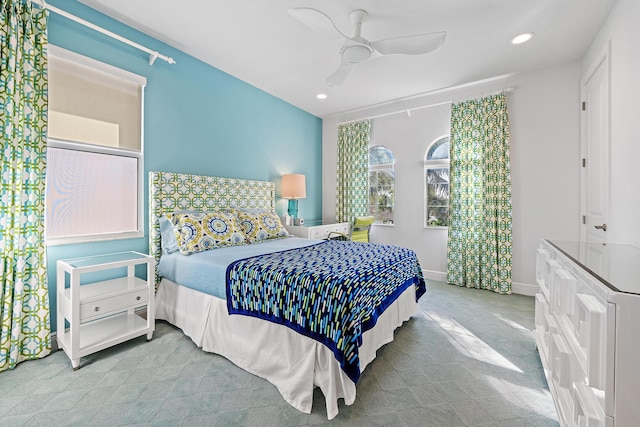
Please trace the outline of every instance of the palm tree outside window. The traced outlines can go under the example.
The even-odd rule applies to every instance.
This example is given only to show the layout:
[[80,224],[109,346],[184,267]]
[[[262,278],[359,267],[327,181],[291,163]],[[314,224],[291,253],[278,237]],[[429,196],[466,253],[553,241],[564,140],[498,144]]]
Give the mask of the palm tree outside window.
[[391,150],[383,146],[374,146],[369,149],[369,209],[370,215],[375,216],[375,224],[394,224],[394,219],[395,170],[394,167],[395,162],[393,154]]
[[425,217],[424,221],[425,227],[448,227],[449,223],[449,173],[450,169],[449,135],[438,138],[427,147],[424,164],[425,174]]

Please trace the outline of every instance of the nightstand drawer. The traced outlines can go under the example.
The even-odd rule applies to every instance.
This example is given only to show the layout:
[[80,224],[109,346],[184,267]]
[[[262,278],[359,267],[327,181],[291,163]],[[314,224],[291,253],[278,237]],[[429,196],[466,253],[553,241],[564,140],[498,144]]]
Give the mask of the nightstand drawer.
[[123,311],[128,308],[138,305],[145,305],[149,300],[149,293],[148,289],[137,289],[129,293],[92,301],[84,302],[80,304],[80,321],[83,322],[97,316],[103,316],[111,312]]
[[300,237],[306,238],[323,240],[328,238],[330,233],[336,232],[348,235],[350,230],[350,223],[346,222],[342,223],[336,223],[313,226],[293,226],[287,225],[285,227],[290,234]]
[[327,239],[330,233],[334,233],[335,232],[345,234],[349,233],[349,223],[340,223],[338,224],[330,224],[321,226],[311,227],[309,231],[309,237],[315,239]]
[[328,230],[322,227],[314,227],[309,230],[309,238],[314,239],[324,239],[326,238],[328,234]]
[[348,223],[340,223],[336,224],[332,224],[327,226],[328,230],[328,232],[336,232],[348,235],[350,230],[350,224]]

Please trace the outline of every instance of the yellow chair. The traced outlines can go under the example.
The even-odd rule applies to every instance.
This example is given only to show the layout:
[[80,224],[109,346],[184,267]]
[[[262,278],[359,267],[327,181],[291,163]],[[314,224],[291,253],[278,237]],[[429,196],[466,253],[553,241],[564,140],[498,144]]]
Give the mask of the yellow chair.
[[359,242],[369,242],[369,237],[371,225],[374,221],[375,217],[371,216],[365,217],[355,217],[351,234],[351,240]]

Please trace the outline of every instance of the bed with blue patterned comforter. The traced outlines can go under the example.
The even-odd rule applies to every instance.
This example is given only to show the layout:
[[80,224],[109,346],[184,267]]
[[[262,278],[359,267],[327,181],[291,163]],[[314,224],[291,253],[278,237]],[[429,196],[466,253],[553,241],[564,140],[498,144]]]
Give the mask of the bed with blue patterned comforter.
[[[416,314],[419,308],[415,298],[424,292],[424,284],[415,254],[400,250],[396,255],[401,261],[380,261],[386,251],[379,247],[362,246],[351,251],[355,258],[340,253],[333,243],[294,238],[210,250],[186,256],[176,253],[164,254],[160,218],[168,213],[179,211],[213,212],[218,210],[239,209],[275,210],[275,183],[167,172],[149,172],[149,251],[158,261],[155,306],[156,319],[166,321],[179,328],[202,350],[221,355],[246,371],[264,378],[276,386],[285,401],[302,412],[311,413],[316,388],[320,389],[325,398],[326,414],[329,420],[338,415],[339,400],[350,406],[356,400],[356,384],[353,380],[375,359],[377,350],[394,339],[394,331]],[[294,264],[290,249],[314,245],[315,250],[326,250],[324,257],[315,260],[302,254]],[[227,284],[226,275],[229,264],[240,261],[233,272],[237,277]],[[239,314],[229,314],[227,291],[232,298],[243,296],[231,306]],[[249,278],[257,275],[251,288],[236,278],[243,275]],[[253,256],[281,253],[264,258],[262,266],[254,263]],[[268,273],[263,267],[270,264],[277,269]]]
[[354,383],[358,381],[360,374],[358,351],[364,332],[374,327],[379,316],[409,287],[414,286],[417,301],[425,292],[425,282],[416,254],[411,250],[396,246],[350,242],[325,241],[310,246],[237,260],[230,264],[227,269],[226,297],[229,314],[238,314],[260,318],[289,327],[324,344],[332,351],[343,370]]

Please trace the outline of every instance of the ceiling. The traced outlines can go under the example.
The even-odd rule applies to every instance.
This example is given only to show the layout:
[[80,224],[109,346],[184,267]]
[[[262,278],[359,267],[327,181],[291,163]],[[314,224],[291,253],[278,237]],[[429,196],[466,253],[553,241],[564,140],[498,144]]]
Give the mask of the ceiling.
[[[578,60],[582,57],[616,0],[279,0],[86,0],[77,0],[98,10],[312,114],[322,117],[503,75],[544,68]],[[291,7],[306,7],[322,10],[344,34],[353,35],[353,28],[348,16],[352,10],[365,9],[368,16],[362,27],[362,36],[371,41],[407,35],[447,31],[445,44],[433,52],[421,55],[388,55],[358,63],[340,86],[329,87],[325,80],[340,64],[339,51],[344,40],[338,33],[334,38],[313,30],[287,12]],[[534,39],[522,45],[510,45],[510,39],[521,32],[534,32]],[[317,93],[327,93],[327,99],[317,100]]]

